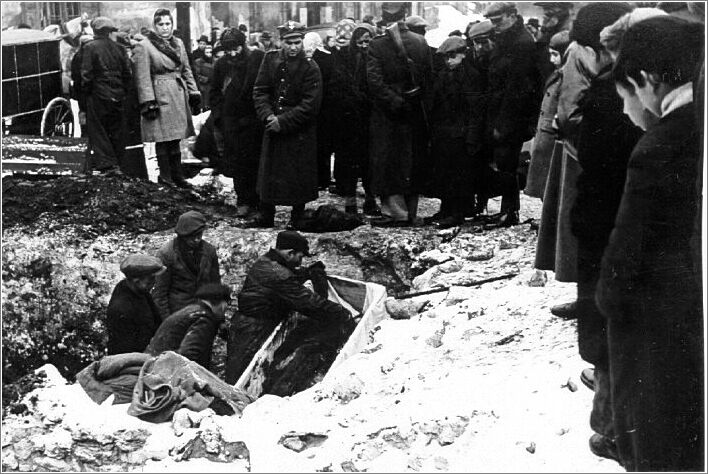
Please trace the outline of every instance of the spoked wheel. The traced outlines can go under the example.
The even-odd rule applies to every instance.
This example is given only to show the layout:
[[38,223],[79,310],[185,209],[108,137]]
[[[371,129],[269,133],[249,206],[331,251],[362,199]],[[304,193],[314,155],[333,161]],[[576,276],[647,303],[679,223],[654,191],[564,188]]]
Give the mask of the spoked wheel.
[[41,122],[40,131],[40,136],[56,136],[73,137],[74,129],[74,119],[73,114],[69,100],[61,97],[56,97],[50,101],[44,111]]

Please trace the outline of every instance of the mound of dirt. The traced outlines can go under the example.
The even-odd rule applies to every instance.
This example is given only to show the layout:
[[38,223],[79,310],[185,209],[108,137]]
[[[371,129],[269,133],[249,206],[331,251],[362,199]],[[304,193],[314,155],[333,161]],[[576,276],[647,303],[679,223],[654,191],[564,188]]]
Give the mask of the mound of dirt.
[[70,224],[81,228],[88,238],[114,231],[122,231],[134,234],[155,232],[171,228],[180,214],[189,210],[200,210],[213,217],[225,217],[234,215],[234,209],[225,203],[224,197],[211,185],[195,186],[193,190],[181,190],[171,189],[146,180],[96,176],[83,178],[67,176],[41,180],[16,175],[4,177],[2,181],[2,222],[4,230],[18,225],[33,227],[39,232],[46,230],[56,230]]

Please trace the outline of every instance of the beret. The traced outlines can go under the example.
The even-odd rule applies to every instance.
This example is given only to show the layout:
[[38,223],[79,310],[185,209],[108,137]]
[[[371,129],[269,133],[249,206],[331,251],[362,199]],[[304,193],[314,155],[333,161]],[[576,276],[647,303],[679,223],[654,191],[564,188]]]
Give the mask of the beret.
[[120,264],[120,270],[127,278],[140,277],[160,272],[165,269],[165,268],[160,259],[146,254],[133,254],[125,258]]
[[226,285],[219,283],[207,283],[202,285],[196,290],[195,297],[199,299],[216,300],[231,301],[231,289]]
[[204,229],[206,225],[206,219],[203,214],[197,211],[188,211],[180,216],[174,231],[180,236],[188,236]]
[[297,232],[295,231],[286,230],[279,233],[276,238],[276,249],[285,250],[291,249],[297,251],[302,251],[305,256],[310,256],[309,249],[309,245],[307,239]]
[[452,36],[445,39],[438,49],[436,53],[444,54],[465,50],[467,47],[467,43],[463,38],[456,36]]
[[486,37],[491,35],[493,31],[493,25],[490,20],[486,20],[475,24],[471,26],[467,34],[470,39],[478,37]]

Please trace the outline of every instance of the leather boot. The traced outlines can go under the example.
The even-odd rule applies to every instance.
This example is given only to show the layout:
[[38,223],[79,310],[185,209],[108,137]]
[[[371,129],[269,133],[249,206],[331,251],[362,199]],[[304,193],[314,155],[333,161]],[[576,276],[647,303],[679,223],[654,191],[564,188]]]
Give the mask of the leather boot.
[[171,188],[177,187],[172,178],[170,162],[170,156],[165,154],[157,154],[157,158],[159,170],[159,175],[157,180],[158,184],[162,184]]
[[191,189],[194,187],[188,182],[187,182],[184,176],[181,163],[181,153],[170,155],[170,161],[172,176],[173,181],[178,187],[186,189]]

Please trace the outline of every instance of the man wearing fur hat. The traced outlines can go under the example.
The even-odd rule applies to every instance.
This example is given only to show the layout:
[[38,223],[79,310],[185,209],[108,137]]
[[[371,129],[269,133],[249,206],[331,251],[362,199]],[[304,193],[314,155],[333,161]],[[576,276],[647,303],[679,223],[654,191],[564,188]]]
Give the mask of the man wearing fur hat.
[[226,310],[231,299],[231,291],[229,287],[220,283],[207,283],[201,285],[195,293],[195,301],[170,315],[160,326],[148,345],[144,352],[156,356],[166,351],[174,351],[188,359],[198,363],[205,368],[209,369],[213,344],[216,335],[225,319]]
[[322,98],[322,80],[319,65],[306,57],[303,47],[304,26],[294,21],[289,21],[279,27],[282,49],[266,53],[254,83],[253,98],[257,117],[265,127],[259,168],[257,188],[260,200],[259,217],[246,223],[246,227],[274,227],[275,205],[292,206],[291,225],[296,228],[303,216],[306,203],[318,198],[317,179],[317,119]]
[[218,261],[215,248],[210,244],[202,239],[206,223],[204,215],[196,211],[188,211],[179,217],[175,230],[177,236],[162,246],[158,252],[158,256],[166,268],[164,272],[158,275],[153,294],[154,299],[163,320],[176,311],[194,302],[197,289],[206,283],[221,283]]
[[156,275],[165,269],[160,260],[152,256],[140,254],[133,254],[125,258],[120,265],[120,270],[126,276],[114,288],[108,307],[107,312],[108,355],[143,351],[161,323],[159,312],[150,294],[156,280]]
[[385,34],[374,38],[370,43],[367,64],[369,91],[373,101],[370,142],[370,171],[372,178],[372,192],[381,196],[384,216],[371,224],[388,228],[406,226],[417,221],[418,196],[422,190],[428,174],[426,170],[428,135],[425,112],[432,78],[432,59],[430,49],[424,37],[409,30],[404,21],[406,14],[405,3],[385,2],[382,6],[382,20],[386,25]]

